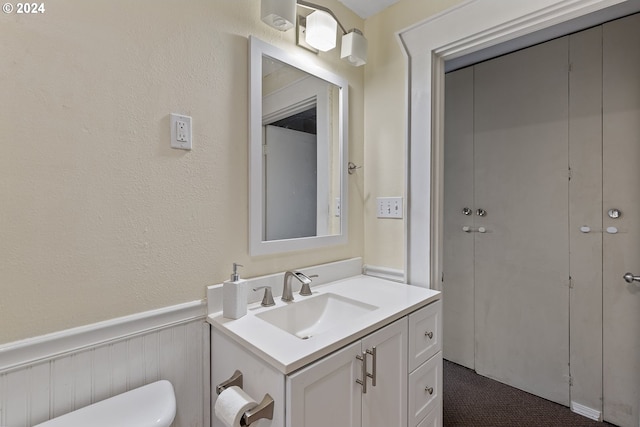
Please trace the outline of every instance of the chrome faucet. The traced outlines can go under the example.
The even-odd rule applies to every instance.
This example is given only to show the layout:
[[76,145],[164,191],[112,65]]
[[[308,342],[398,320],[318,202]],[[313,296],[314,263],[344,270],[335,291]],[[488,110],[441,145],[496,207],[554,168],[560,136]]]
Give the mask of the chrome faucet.
[[283,291],[281,300],[286,302],[290,302],[294,300],[292,292],[291,281],[291,277],[294,277],[304,285],[308,285],[312,282],[311,278],[300,272],[295,270],[293,271],[286,271],[284,276],[284,280]]

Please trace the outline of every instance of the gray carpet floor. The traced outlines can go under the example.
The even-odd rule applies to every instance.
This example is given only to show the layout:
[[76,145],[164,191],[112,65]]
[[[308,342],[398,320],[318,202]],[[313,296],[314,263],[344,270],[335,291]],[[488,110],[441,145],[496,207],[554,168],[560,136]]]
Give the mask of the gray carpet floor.
[[444,361],[443,378],[443,410],[445,427],[523,427],[527,426],[538,427],[612,427],[612,424],[594,421],[574,413],[568,408],[479,375],[469,369],[448,361]]

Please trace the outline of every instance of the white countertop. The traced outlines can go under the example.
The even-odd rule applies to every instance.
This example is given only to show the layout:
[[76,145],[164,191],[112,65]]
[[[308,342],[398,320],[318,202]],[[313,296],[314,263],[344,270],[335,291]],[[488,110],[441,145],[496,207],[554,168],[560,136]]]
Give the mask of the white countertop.
[[[274,297],[277,305],[270,307],[261,307],[259,303],[249,305],[247,315],[237,320],[222,318],[222,312],[210,314],[207,319],[211,325],[283,373],[289,374],[378,329],[432,302],[440,299],[441,292],[362,275],[312,287],[313,296],[304,297],[294,293],[295,301],[288,303],[282,302],[279,297]],[[355,318],[349,324],[334,328],[304,340],[284,331],[257,317],[256,314],[314,297],[323,293],[332,293],[375,306],[379,308]]]

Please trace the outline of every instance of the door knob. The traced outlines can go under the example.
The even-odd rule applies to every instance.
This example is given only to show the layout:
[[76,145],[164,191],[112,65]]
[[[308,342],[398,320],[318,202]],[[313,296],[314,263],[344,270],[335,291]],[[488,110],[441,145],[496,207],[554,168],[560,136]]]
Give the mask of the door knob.
[[612,219],[617,219],[621,217],[622,216],[622,212],[618,209],[611,209],[609,210],[608,211],[608,216]]
[[462,209],[462,213],[467,216],[471,215],[472,213],[472,209],[468,208],[469,207],[465,207]]
[[476,213],[478,217],[479,216],[482,217],[486,216],[487,212],[483,209],[477,209]]
[[624,280],[628,283],[631,283],[635,281],[638,282],[640,282],[640,276],[634,276],[632,273],[628,272],[623,276]]

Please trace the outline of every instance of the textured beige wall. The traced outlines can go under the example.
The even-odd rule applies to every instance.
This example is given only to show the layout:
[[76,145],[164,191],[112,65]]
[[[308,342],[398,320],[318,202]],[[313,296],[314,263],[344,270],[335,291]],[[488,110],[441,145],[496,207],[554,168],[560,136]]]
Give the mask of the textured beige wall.
[[[279,33],[259,21],[259,0],[59,0],[47,2],[44,15],[0,14],[0,123],[2,146],[0,165],[0,344],[134,313],[203,298],[206,286],[226,279],[233,261],[244,264],[244,277],[363,255],[363,176],[350,176],[349,244],[340,247],[275,256],[253,257],[248,256],[247,169],[247,77],[248,35],[252,34],[315,61],[348,78],[350,85],[350,157],[362,162],[364,131],[364,70],[341,62],[336,51],[316,56],[296,47],[294,31]],[[170,149],[168,115],[172,112],[193,116],[193,152]],[[318,1],[333,8],[347,27],[364,27],[363,21],[335,0]]]
[[365,251],[365,263],[372,265],[404,270],[405,262],[404,220],[376,218],[376,197],[404,196],[406,206],[405,183],[405,175],[407,108],[407,65],[405,57],[396,36],[397,32],[462,2],[462,0],[402,0],[367,20],[364,33],[369,41],[369,56],[365,72],[365,160],[362,172],[366,182],[364,218],[366,240]]

